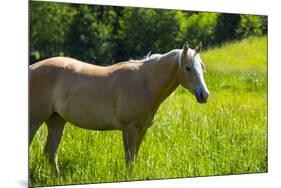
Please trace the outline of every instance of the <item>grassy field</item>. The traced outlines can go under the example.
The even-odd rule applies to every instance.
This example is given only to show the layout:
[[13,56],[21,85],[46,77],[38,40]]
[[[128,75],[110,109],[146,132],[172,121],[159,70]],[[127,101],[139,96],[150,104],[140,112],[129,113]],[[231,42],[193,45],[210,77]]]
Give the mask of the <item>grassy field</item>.
[[136,180],[219,175],[267,172],[267,40],[265,36],[261,38],[250,38],[240,41],[227,44],[219,48],[215,48],[203,53],[202,58],[206,66],[205,79],[211,94],[209,101],[206,105],[200,105],[188,91],[180,87],[162,104],[156,116],[154,125],[149,129],[140,149],[138,159],[131,174],[127,172],[125,165],[121,132],[117,131],[106,132],[90,131],[83,130],[67,124],[62,142],[59,149],[59,166],[62,174],[56,178],[43,154],[43,150],[46,139],[46,125],[42,126],[36,136],[30,148],[30,168],[32,184],[38,186],[91,183]]

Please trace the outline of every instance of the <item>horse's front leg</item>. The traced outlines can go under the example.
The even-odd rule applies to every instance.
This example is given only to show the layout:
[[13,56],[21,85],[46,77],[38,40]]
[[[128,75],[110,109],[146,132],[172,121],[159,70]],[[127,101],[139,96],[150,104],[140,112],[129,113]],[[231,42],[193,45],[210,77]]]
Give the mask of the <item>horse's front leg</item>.
[[125,155],[126,163],[127,167],[130,167],[133,163],[136,160],[139,148],[143,138],[146,132],[146,128],[145,130],[141,130],[137,128],[135,127],[137,126],[130,126],[130,127],[124,130],[123,131],[123,140]]
[[123,143],[124,147],[125,157],[127,167],[129,167],[135,159],[136,155],[136,146],[137,132],[138,132],[135,126],[132,126],[128,128],[124,130],[123,130],[122,134],[123,138]]

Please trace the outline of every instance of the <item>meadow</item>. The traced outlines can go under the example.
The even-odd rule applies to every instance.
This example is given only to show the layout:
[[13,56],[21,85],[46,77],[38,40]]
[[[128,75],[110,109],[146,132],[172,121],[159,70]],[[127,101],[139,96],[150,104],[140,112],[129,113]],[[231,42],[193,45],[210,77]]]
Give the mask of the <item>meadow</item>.
[[67,123],[62,141],[59,150],[58,161],[61,172],[60,176],[55,175],[43,154],[43,150],[47,133],[46,125],[42,126],[36,135],[30,148],[29,163],[31,185],[38,186],[92,183],[172,178],[253,173],[260,173],[267,172],[267,57],[267,36],[263,37],[253,37],[225,44],[202,53],[201,57],[206,67],[205,80],[210,91],[210,96],[207,104],[197,104],[195,97],[182,87],[178,87],[175,92],[171,94],[161,106],[155,118],[153,126],[149,129],[140,149],[138,158],[131,173],[126,170],[121,131],[89,131],[77,128]]

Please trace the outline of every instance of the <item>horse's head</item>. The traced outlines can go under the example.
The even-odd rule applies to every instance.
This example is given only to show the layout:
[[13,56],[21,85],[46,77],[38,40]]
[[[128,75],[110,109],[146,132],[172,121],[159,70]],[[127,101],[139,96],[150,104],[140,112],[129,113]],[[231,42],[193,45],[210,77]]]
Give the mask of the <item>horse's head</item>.
[[203,75],[204,65],[200,57],[200,52],[202,48],[202,43],[200,42],[197,47],[193,50],[188,47],[188,43],[186,42],[183,47],[182,53],[180,54],[179,61],[180,65],[179,76],[179,81],[181,85],[189,90],[192,94],[196,96],[196,98],[199,103],[206,103],[209,95],[209,92],[205,83]]

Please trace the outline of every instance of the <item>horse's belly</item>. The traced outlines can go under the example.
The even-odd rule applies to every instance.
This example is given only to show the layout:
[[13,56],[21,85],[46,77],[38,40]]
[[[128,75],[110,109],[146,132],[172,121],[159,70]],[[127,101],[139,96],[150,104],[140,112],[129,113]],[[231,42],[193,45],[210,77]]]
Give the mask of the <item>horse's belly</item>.
[[84,117],[79,117],[71,116],[67,118],[67,122],[68,121],[78,127],[91,130],[121,130],[122,128],[122,127],[115,118],[111,118],[102,116],[94,115],[92,114],[91,116],[86,118]]
[[122,127],[117,118],[112,108],[108,105],[104,104],[103,106],[95,105],[90,105],[90,106],[83,103],[79,104],[81,105],[71,105],[69,104],[64,108],[60,110],[60,114],[69,122],[77,126],[78,127],[93,130],[118,130],[122,129]]

